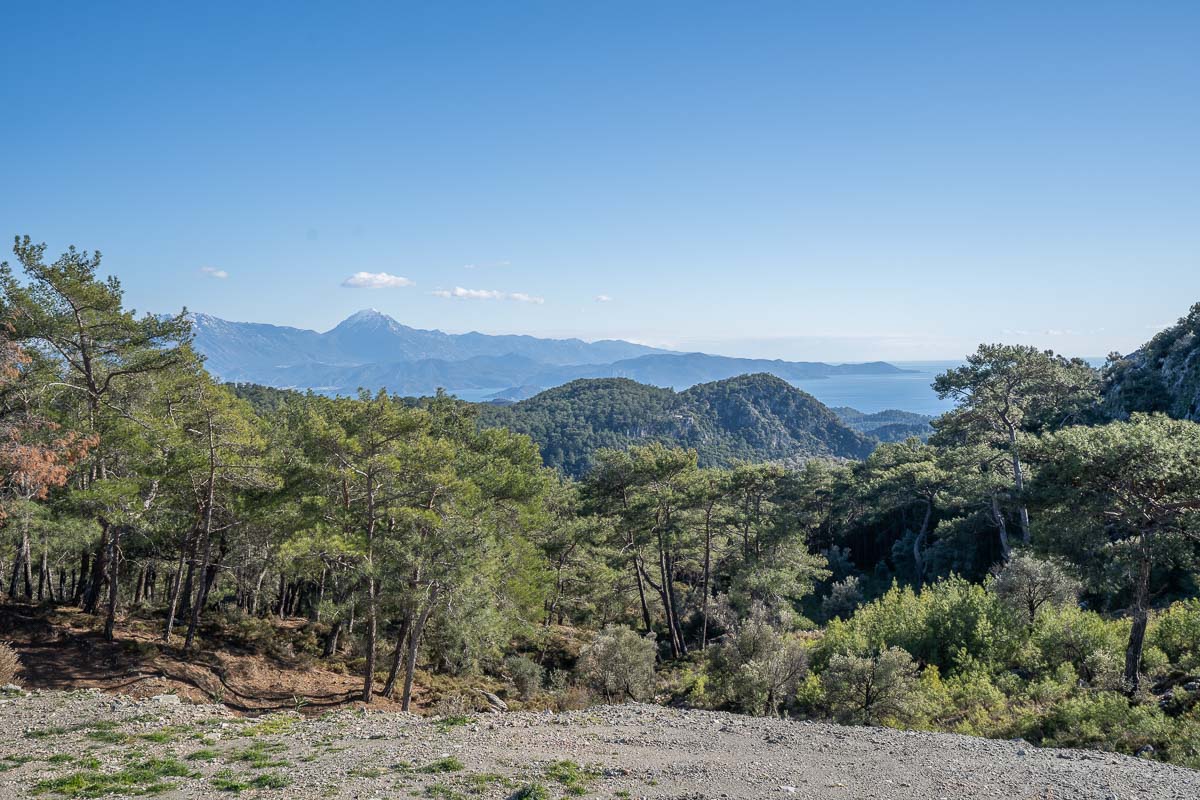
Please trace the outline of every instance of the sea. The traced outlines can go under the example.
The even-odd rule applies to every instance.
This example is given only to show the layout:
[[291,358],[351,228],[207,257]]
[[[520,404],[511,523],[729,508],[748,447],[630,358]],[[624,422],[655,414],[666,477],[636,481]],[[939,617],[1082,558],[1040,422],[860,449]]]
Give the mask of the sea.
[[935,361],[889,362],[906,372],[881,375],[844,375],[792,382],[799,388],[811,394],[828,407],[847,406],[866,413],[872,413],[892,409],[937,416],[952,408],[953,400],[940,400],[931,385],[938,374],[963,364],[961,360]]
[[[931,386],[937,375],[965,364],[963,360],[943,360],[939,361],[897,361],[887,362],[906,371],[897,373],[877,375],[844,375],[793,381],[794,385],[812,395],[828,407],[849,407],[865,413],[874,413],[886,410],[900,410],[932,416],[937,416],[951,409],[955,403],[949,399],[939,399]],[[480,389],[455,393],[464,399],[472,401],[482,401],[499,389]],[[1099,369],[1106,359],[1092,357],[1084,359]]]

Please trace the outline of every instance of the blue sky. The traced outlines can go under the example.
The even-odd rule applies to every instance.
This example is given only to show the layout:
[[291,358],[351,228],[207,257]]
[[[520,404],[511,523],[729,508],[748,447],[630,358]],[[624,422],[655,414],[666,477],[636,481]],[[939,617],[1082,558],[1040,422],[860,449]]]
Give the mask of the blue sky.
[[28,233],[57,252],[72,244],[101,250],[138,309],[165,311],[183,306],[225,317],[326,329],[356,309],[373,306],[417,327],[623,338],[730,354],[831,360],[951,358],[984,340],[1025,341],[1084,356],[1132,348],[1200,299],[1200,9],[1196,2],[793,2],[778,3],[152,3],[7,3],[7,43],[0,51],[1,234]]

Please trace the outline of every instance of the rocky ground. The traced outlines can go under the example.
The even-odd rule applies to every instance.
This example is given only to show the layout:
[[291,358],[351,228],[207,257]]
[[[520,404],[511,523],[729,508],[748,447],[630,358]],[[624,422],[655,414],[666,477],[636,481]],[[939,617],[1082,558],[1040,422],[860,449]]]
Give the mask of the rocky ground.
[[985,798],[1194,800],[1200,796],[1200,773],[1147,760],[1096,752],[1036,749],[1022,742],[991,741],[960,736],[763,719],[641,705],[610,706],[572,713],[512,713],[436,719],[388,712],[334,711],[313,719],[290,712],[255,718],[237,716],[221,705],[187,705],[171,694],[142,700],[90,690],[73,692],[42,691],[0,698],[0,798],[126,796],[326,798],[441,798],[449,800],[476,798]]

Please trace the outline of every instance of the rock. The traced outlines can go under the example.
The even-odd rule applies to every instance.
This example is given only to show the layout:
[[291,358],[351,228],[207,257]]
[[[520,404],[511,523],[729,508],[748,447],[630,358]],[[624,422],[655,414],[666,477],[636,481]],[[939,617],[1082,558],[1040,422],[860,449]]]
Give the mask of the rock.
[[1156,752],[1155,748],[1151,745],[1146,745],[1135,752],[1138,757],[1152,757]]
[[182,702],[178,695],[170,694],[161,694],[150,697],[150,701],[167,706],[178,706],[182,704]]

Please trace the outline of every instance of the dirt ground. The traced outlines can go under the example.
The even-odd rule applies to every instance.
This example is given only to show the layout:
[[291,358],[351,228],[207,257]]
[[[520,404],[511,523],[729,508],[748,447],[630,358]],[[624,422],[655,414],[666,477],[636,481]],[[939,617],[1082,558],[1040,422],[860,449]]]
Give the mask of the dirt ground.
[[[220,702],[236,712],[257,713],[300,708],[310,715],[356,702],[362,687],[362,677],[325,667],[320,660],[292,652],[262,653],[223,641],[218,649],[206,646],[190,656],[181,652],[182,638],[174,637],[170,648],[161,644],[159,624],[153,620],[123,620],[112,643],[103,641],[101,620],[73,609],[49,609],[20,604],[0,604],[0,641],[9,642],[18,651],[23,667],[21,683],[29,689],[97,689],[141,698],[172,693],[192,703]],[[308,623],[301,618],[273,622],[284,643]],[[382,709],[400,708],[381,696],[372,703]],[[421,707],[424,698],[418,693],[416,706]]]
[[611,706],[558,714],[522,712],[437,719],[397,713],[344,709],[308,719],[290,712],[255,719],[235,715],[223,706],[184,704],[172,695],[142,700],[93,692],[41,692],[0,698],[0,796],[7,800],[38,796],[95,796],[116,787],[116,798],[151,793],[166,798],[260,797],[349,800],[397,798],[676,798],[930,799],[993,798],[1008,800],[1194,800],[1200,796],[1200,772],[1147,760],[1097,752],[1036,749],[1023,742],[767,719],[639,705]]

